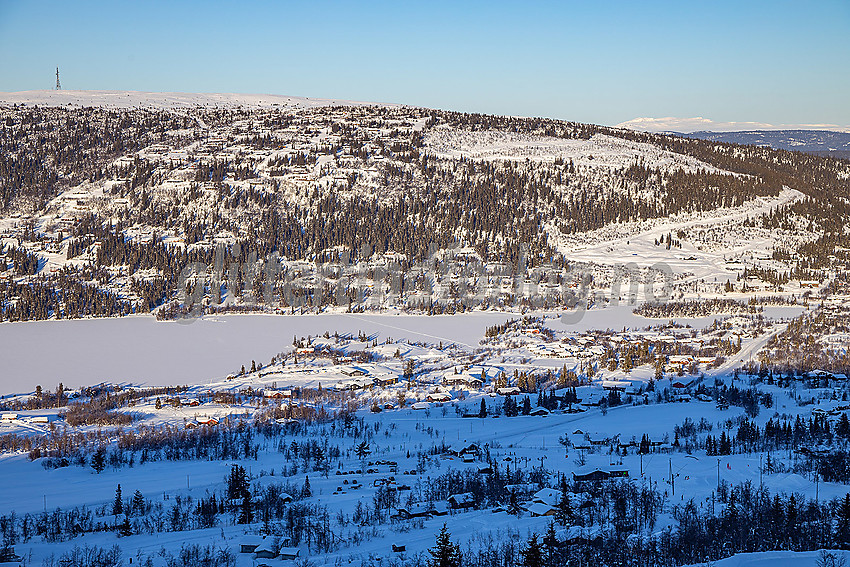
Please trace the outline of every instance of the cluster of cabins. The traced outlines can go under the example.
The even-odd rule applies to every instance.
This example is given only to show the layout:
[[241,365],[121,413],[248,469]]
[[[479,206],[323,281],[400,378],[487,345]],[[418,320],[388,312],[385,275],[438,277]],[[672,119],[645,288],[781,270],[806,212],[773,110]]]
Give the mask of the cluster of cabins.
[[247,536],[240,542],[240,553],[251,554],[255,561],[254,564],[257,567],[272,567],[279,564],[276,560],[294,560],[301,557],[300,549],[296,547],[291,547],[287,545],[276,545],[273,538],[258,536]]
[[[334,370],[348,379],[337,381],[335,384],[332,380],[324,387],[328,390],[352,391],[369,389],[377,386],[382,387],[389,386],[398,382],[398,376],[393,374],[378,374],[372,375],[369,370],[363,368],[358,366],[342,366]],[[263,391],[263,397],[274,399],[281,399],[293,397],[293,390],[287,389],[265,388]]]
[[31,424],[48,425],[51,420],[50,416],[33,416],[25,417],[15,413],[8,412],[0,415],[0,423],[6,423],[25,422]]

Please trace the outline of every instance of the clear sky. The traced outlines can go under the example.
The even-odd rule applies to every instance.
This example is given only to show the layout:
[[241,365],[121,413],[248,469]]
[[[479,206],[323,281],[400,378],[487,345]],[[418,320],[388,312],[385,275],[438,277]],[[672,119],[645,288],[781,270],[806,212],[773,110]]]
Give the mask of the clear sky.
[[0,0],[0,92],[53,88],[55,67],[59,65],[64,89],[263,93],[399,103],[465,111],[552,117],[613,125],[640,116],[710,117],[715,120],[778,123],[830,123],[850,125],[850,0],[766,1],[734,0],[506,2],[500,1],[342,2],[320,1],[136,1]]

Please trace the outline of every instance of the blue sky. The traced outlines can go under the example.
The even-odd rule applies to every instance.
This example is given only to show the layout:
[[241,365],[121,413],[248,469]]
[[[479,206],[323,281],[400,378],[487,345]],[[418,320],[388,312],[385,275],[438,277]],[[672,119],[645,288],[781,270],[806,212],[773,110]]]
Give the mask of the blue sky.
[[706,116],[715,120],[775,123],[830,123],[850,125],[850,1],[694,1],[472,2],[260,2],[215,2],[0,0],[0,92],[53,88],[55,67],[59,65],[65,89],[266,93],[402,103],[466,111],[552,117],[613,125],[640,116]]

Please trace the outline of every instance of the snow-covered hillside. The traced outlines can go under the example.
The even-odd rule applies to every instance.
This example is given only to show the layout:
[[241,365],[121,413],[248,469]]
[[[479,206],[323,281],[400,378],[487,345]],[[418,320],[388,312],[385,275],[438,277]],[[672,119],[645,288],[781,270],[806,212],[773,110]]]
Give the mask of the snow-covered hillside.
[[0,104],[20,104],[46,106],[97,107],[120,109],[145,108],[179,110],[191,109],[199,107],[232,108],[242,107],[249,108],[312,108],[326,106],[351,106],[366,105],[399,106],[395,104],[351,101],[267,94],[201,93],[176,93],[125,91],[111,91],[40,90],[34,91],[0,92]]
[[462,158],[486,160],[545,161],[553,162],[557,159],[572,161],[575,165],[605,168],[623,168],[636,164],[665,171],[681,169],[687,171],[702,170],[713,173],[720,173],[719,169],[692,157],[662,150],[655,146],[600,134],[588,139],[569,139],[541,136],[535,136],[503,131],[468,131],[446,127],[431,129],[425,139],[426,146],[438,155],[457,159]]

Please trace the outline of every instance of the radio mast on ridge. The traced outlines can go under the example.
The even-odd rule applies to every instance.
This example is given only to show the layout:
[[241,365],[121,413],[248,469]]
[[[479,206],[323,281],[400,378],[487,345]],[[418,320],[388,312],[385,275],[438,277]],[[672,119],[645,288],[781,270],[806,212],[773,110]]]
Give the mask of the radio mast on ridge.
[[56,81],[55,90],[61,90],[60,79],[59,74],[59,70],[57,65],[56,72]]

